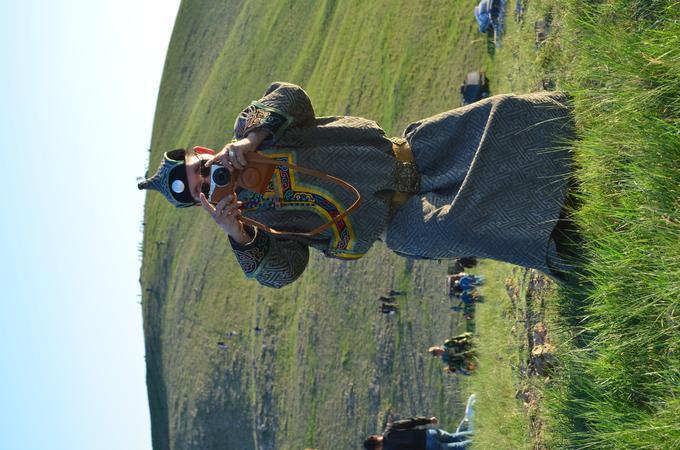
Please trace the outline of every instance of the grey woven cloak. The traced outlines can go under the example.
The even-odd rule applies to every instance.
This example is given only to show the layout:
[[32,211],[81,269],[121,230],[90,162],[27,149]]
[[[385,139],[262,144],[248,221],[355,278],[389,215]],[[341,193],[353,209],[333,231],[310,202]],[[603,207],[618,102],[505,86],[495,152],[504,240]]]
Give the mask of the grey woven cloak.
[[[355,117],[315,117],[311,103],[302,89],[289,83],[273,83],[261,100],[252,103],[236,120],[236,137],[242,137],[254,129],[267,129],[273,137],[260,147],[262,153],[345,179],[358,188],[364,199],[361,206],[346,222],[313,238],[277,237],[255,230],[253,242],[242,246],[231,239],[233,250],[246,275],[269,287],[281,287],[295,280],[303,272],[308,260],[308,247],[315,247],[331,257],[354,259],[364,254],[381,234],[389,248],[403,255],[424,258],[449,258],[459,256],[479,256],[536,268],[549,273],[559,264],[551,234],[559,217],[565,195],[569,170],[568,142],[573,136],[573,124],[562,93],[497,96],[411,124],[404,133],[413,150],[421,178],[421,190],[388,219],[390,190],[395,186],[396,159],[391,153],[391,142],[375,122]],[[263,196],[241,191],[238,198],[246,204],[243,214],[276,228],[291,231],[306,231],[326,221],[336,211],[348,207],[352,200],[348,193],[337,186],[279,167],[273,178],[271,191]]]
[[559,217],[565,196],[570,166],[568,143],[573,137],[574,129],[563,93],[540,93],[522,96],[499,95],[410,125],[404,134],[412,147],[421,176],[421,193],[412,198],[398,211],[388,227],[386,242],[388,247],[401,254],[429,258],[448,258],[465,255],[496,259],[549,272],[560,266],[551,234]]

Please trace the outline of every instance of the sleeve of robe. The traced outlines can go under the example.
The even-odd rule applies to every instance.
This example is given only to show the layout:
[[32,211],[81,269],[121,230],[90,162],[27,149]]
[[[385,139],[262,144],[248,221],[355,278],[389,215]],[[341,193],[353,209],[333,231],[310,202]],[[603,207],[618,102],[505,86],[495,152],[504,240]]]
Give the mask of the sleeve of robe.
[[[254,238],[248,245],[241,245],[230,239],[230,243],[238,261],[248,278],[254,278],[261,284],[268,287],[279,288],[291,283],[302,274],[308,262],[309,252],[307,245],[294,240],[273,237],[257,229]],[[250,131],[263,129],[269,131],[270,139],[274,142],[290,128],[313,121],[315,117],[310,99],[302,88],[294,84],[283,82],[274,82],[269,87],[262,98],[253,102],[239,114],[235,124],[235,137],[239,139],[245,137]]]
[[237,139],[243,138],[251,131],[264,129],[269,131],[275,143],[289,128],[311,122],[315,119],[314,111],[309,97],[301,87],[290,83],[282,82],[274,82],[269,87],[261,99],[254,101],[238,115],[234,128],[234,134]]
[[307,245],[293,240],[276,238],[254,228],[254,238],[250,243],[240,244],[229,238],[234,253],[247,278],[254,278],[261,284],[268,287],[280,288],[295,281],[304,271],[307,265],[309,257],[309,250]]

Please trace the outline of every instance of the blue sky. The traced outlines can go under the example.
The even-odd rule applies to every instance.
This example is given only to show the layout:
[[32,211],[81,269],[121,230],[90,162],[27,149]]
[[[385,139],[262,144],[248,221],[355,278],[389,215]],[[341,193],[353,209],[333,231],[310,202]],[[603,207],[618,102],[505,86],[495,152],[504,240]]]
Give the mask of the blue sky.
[[137,246],[142,237],[140,231],[144,197],[136,188],[136,177],[144,173],[157,94],[165,56],[179,0],[114,1],[56,0],[0,1],[0,56],[3,64],[0,73],[0,148],[5,190],[0,226],[0,275],[2,283],[0,322],[0,446],[2,450],[151,449],[144,358]]

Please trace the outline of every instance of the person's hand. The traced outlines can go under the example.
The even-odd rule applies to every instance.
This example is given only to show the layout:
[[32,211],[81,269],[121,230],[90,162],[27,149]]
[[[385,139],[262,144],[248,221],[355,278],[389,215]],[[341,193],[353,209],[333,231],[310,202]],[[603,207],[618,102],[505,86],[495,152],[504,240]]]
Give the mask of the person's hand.
[[246,154],[256,150],[270,133],[266,130],[254,130],[248,133],[246,137],[237,141],[228,144],[218,153],[209,160],[206,165],[208,168],[215,162],[219,163],[230,170],[235,169],[242,170],[247,164]]
[[241,170],[246,166],[247,162],[246,155],[254,150],[258,147],[253,140],[248,138],[246,138],[227,144],[224,148],[210,159],[206,164],[208,168],[214,163],[218,163],[224,167],[230,169],[235,168],[233,169]]
[[438,424],[438,420],[437,417],[434,416],[430,418],[430,421],[432,425],[436,425]]
[[243,203],[238,201],[234,193],[228,195],[214,206],[210,203],[204,194],[200,192],[200,199],[203,209],[210,214],[214,221],[235,241],[241,244],[245,244],[251,240],[251,236],[246,232],[242,223],[238,218],[239,214],[239,209]]

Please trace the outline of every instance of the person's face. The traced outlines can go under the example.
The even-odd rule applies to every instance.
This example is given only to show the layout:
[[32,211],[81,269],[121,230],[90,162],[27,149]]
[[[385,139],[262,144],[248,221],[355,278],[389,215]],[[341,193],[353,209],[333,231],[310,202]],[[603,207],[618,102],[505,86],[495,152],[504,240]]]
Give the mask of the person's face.
[[201,170],[205,163],[208,159],[208,155],[194,154],[193,153],[187,155],[185,159],[185,166],[187,178],[191,195],[198,203],[200,200],[200,192],[203,191],[207,196],[207,189],[209,189],[210,180],[209,171]]
[[445,351],[443,348],[439,347],[437,348],[432,349],[432,352],[433,356],[441,356]]

